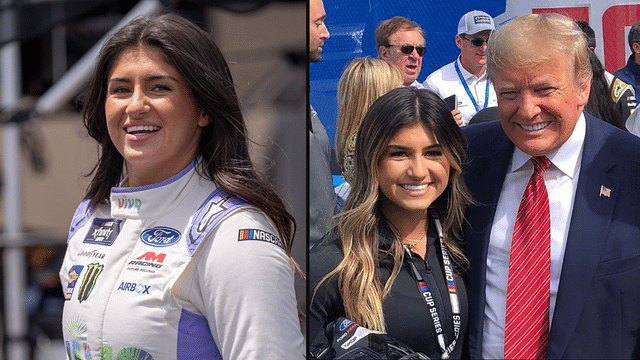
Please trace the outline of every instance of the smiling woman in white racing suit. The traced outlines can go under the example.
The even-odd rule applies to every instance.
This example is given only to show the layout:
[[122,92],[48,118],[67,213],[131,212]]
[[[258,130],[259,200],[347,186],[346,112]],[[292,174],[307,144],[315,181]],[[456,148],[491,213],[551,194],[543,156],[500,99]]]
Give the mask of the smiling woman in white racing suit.
[[63,315],[64,340],[68,359],[288,359],[304,357],[304,342],[298,317],[294,287],[294,264],[290,254],[295,223],[279,197],[256,173],[249,158],[244,123],[228,67],[218,48],[203,30],[178,15],[166,14],[136,19],[114,34],[103,48],[82,106],[87,131],[101,146],[100,157],[84,200],[77,209],[71,224],[66,255],[60,274],[66,298]]

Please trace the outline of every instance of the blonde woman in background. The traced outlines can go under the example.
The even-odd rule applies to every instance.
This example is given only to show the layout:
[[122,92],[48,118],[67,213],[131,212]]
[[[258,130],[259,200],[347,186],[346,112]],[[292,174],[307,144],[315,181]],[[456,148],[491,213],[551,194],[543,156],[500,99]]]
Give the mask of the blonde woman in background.
[[401,70],[396,66],[385,61],[368,57],[360,57],[353,60],[348,64],[340,78],[338,86],[338,117],[335,141],[336,155],[342,170],[342,174],[346,182],[336,187],[338,210],[342,207],[349,193],[353,163],[353,156],[355,149],[356,134],[369,107],[375,100],[389,91],[402,86],[404,80]]

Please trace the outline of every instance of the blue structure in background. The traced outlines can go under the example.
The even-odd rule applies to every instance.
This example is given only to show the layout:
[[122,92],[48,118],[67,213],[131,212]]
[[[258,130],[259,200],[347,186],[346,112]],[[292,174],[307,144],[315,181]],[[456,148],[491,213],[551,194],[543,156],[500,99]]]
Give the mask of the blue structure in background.
[[506,0],[490,0],[482,2],[475,0],[461,0],[454,2],[443,0],[419,0],[400,2],[389,0],[324,0],[325,9],[327,14],[326,24],[331,34],[330,38],[325,42],[322,61],[310,64],[310,101],[324,125],[331,140],[332,148],[335,135],[337,112],[337,86],[340,75],[348,63],[355,57],[368,56],[377,57],[374,35],[376,25],[381,21],[396,15],[404,16],[420,24],[427,36],[427,52],[424,56],[420,75],[418,81],[422,82],[428,74],[447,63],[452,62],[459,53],[454,41],[458,22],[462,15],[471,10],[482,10],[494,17],[505,12]]

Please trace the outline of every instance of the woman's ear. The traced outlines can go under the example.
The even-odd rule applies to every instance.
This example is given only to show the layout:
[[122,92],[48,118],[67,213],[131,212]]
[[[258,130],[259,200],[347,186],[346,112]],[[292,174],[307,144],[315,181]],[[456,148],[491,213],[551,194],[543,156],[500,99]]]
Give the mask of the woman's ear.
[[208,114],[203,110],[198,120],[198,124],[200,127],[204,127],[208,125],[209,124],[211,120]]

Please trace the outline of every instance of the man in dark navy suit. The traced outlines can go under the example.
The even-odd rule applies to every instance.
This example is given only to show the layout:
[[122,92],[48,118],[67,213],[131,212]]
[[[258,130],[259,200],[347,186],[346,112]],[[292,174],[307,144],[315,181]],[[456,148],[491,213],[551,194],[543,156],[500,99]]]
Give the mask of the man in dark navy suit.
[[[464,128],[469,140],[469,156],[465,171],[466,182],[477,202],[467,213],[468,225],[465,231],[467,255],[470,261],[468,276],[470,313],[469,346],[471,358],[503,358],[531,346],[541,348],[535,357],[562,358],[640,358],[640,139],[582,112],[589,96],[591,75],[586,44],[579,28],[568,18],[555,14],[536,14],[513,19],[492,34],[487,52],[489,75],[495,87],[501,121],[474,125]],[[546,226],[548,234],[546,284],[541,291],[549,293],[542,306],[546,317],[544,331],[531,338],[535,321],[519,318],[534,313],[524,306],[514,311],[512,293],[510,268],[516,267],[512,254],[515,241],[514,228],[520,220],[520,204],[541,158],[549,160],[551,165],[541,173],[548,200],[546,225],[530,226],[536,231]],[[527,292],[543,281],[524,280],[518,290],[527,299],[535,297]],[[514,330],[514,324],[527,334],[522,336]],[[533,191],[537,197],[543,191]]]

